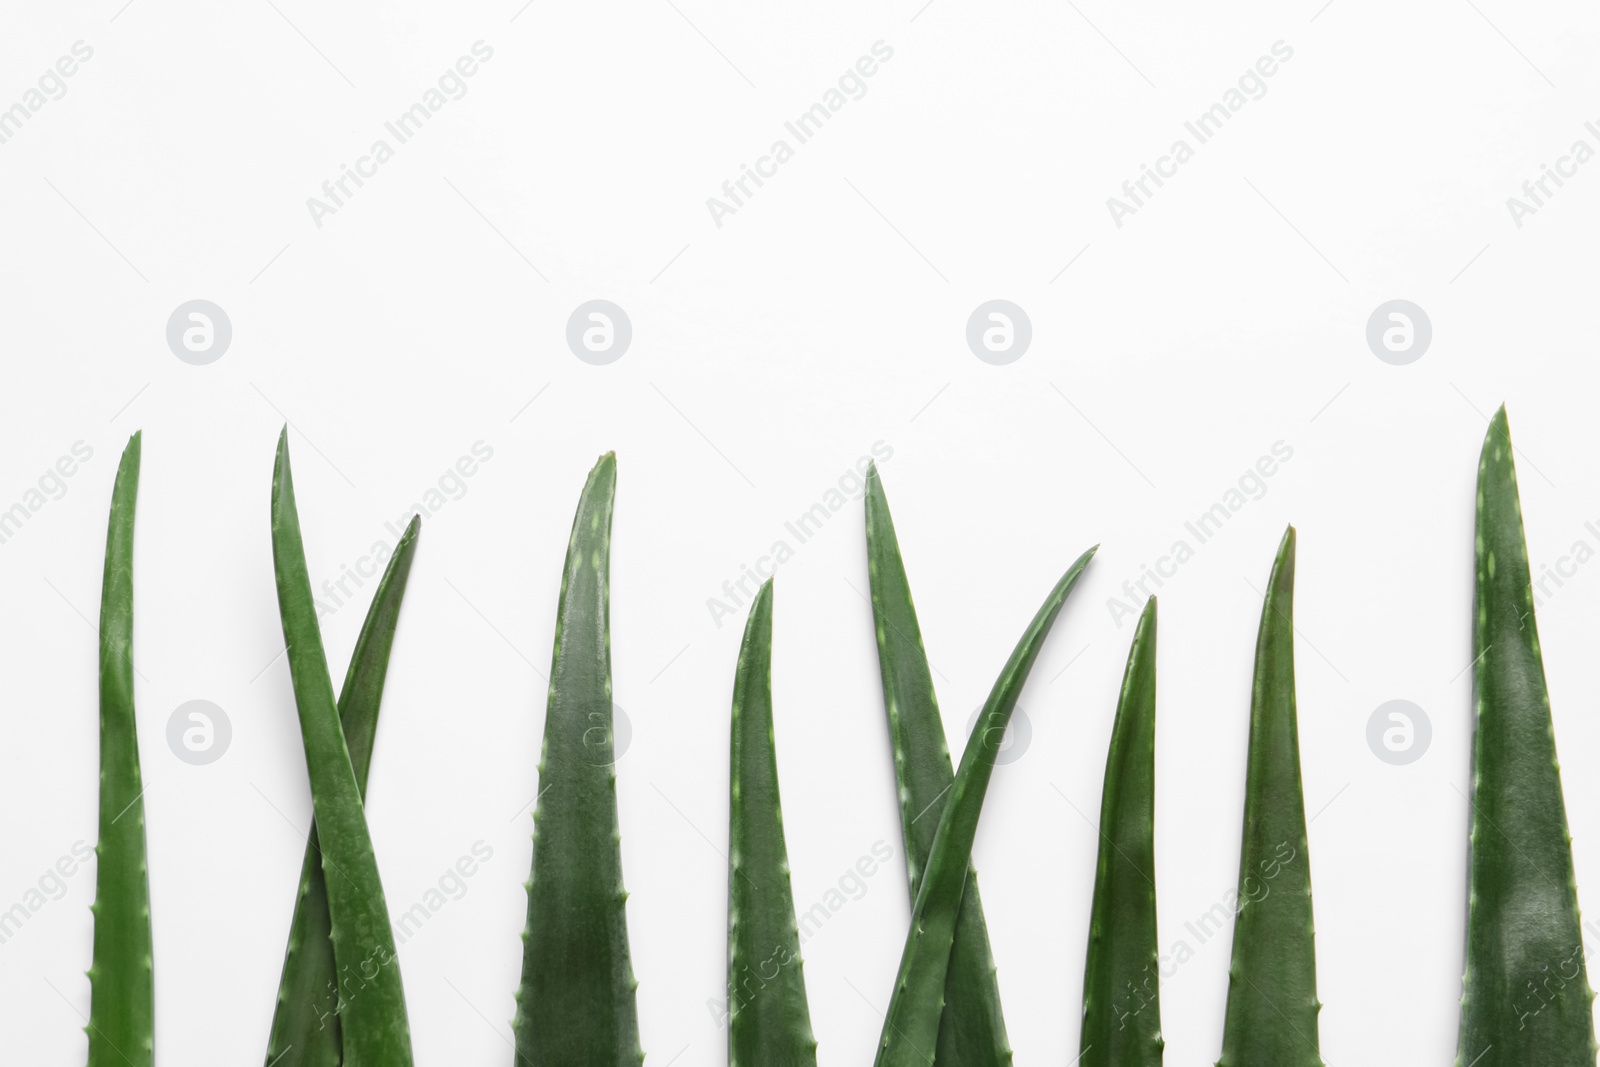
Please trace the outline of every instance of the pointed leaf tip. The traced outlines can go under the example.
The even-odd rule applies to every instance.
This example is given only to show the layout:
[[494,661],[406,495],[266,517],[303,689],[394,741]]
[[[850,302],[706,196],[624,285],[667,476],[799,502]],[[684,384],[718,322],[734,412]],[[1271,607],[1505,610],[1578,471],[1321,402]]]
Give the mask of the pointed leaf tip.
[[758,623],[758,618],[764,617],[766,626],[770,629],[771,606],[773,595],[773,579],[769,578],[758,590],[756,597],[752,600],[747,622],[747,636]]
[[129,439],[119,460],[117,479],[118,483],[127,476],[136,479],[141,462],[142,448],[142,439],[139,432],[135,432]]
[[1508,416],[1506,407],[1503,403],[1490,420],[1486,430],[1481,455],[1487,458],[1496,444],[1503,444],[1509,449],[1511,445]]
[[588,474],[585,492],[585,496],[593,488],[603,486],[608,494],[614,496],[616,473],[616,457],[614,451],[602,454],[597,460]]
[[1268,599],[1271,600],[1278,596],[1287,597],[1292,596],[1296,561],[1296,529],[1291,525],[1286,530],[1282,538],[1269,575]]
[[287,424],[281,432],[276,446],[274,471],[276,476],[281,469],[288,468],[289,444],[287,434]]
[[1277,563],[1287,559],[1292,562],[1297,541],[1297,530],[1292,524],[1287,526],[1280,540],[1277,555]]

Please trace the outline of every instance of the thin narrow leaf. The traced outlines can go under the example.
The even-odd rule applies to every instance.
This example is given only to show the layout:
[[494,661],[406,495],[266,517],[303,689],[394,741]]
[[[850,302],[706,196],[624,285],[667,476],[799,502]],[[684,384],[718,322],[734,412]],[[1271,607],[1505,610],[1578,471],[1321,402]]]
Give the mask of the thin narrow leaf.
[[[307,843],[266,1058],[266,1067],[339,1067],[342,1060],[340,1025],[337,1013],[337,968],[330,932],[327,886],[322,869],[317,830],[313,823]],[[355,646],[339,700],[340,720],[358,788],[364,798],[388,663],[420,527],[420,515],[412,518],[395,548],[374,595]]]
[[1596,1047],[1571,851],[1547,688],[1541,656],[1513,456],[1504,406],[1493,417],[1483,445],[1478,472],[1476,535],[1476,599],[1473,631],[1475,723],[1466,965],[1457,1062],[1462,1067],[1595,1067]]
[[[911,899],[913,905],[954,776],[930,671],[891,515],[875,463],[868,468],[865,508],[870,588],[885,705],[893,752]],[[969,867],[953,943],[935,1057],[941,1067],[1002,1067],[1012,1061],[976,873]]]
[[1086,966],[1079,1064],[1083,1067],[1161,1067],[1164,1043],[1161,1035],[1154,846],[1156,647],[1157,620],[1156,599],[1151,596],[1139,620],[1126,667],[1105,769],[1100,820],[1100,838]]
[[339,979],[340,1023],[345,1067],[411,1067],[412,1053],[404,995],[387,908],[363,808],[361,790],[350,757],[333,692],[305,560],[294,494],[286,427],[279,441],[273,484],[272,521],[273,548],[280,612],[306,756],[330,915],[330,933]]
[[816,1067],[816,1044],[810,1022],[790,880],[776,762],[771,693],[772,579],[767,580],[753,603],[742,642],[735,678],[731,720],[728,951],[729,1067]]
[[1246,792],[1237,909],[1220,1067],[1320,1067],[1311,884],[1300,767],[1293,655],[1293,591],[1296,539],[1292,525],[1284,534],[1271,573],[1260,622],[1253,683]]
[[105,556],[99,643],[100,699],[100,772],[98,864],[94,918],[93,963],[88,974],[91,984],[88,1067],[151,1067],[154,1023],[152,948],[142,783],[137,739],[132,658],[134,521],[141,459],[141,433],[134,433],[122,455],[113,488]]
[[643,1060],[638,1041],[635,982],[629,955],[615,790],[609,633],[609,553],[616,471],[614,454],[606,453],[591,470],[575,516],[562,581],[535,812],[535,831],[522,971],[513,1026],[518,1067],[637,1067]]
[[969,737],[920,884],[876,1059],[876,1067],[925,1067],[934,1060],[953,941],[978,820],[999,749],[1022,688],[1046,637],[1067,597],[1096,549],[1091,547],[1068,569],[1039,609],[998,678]]

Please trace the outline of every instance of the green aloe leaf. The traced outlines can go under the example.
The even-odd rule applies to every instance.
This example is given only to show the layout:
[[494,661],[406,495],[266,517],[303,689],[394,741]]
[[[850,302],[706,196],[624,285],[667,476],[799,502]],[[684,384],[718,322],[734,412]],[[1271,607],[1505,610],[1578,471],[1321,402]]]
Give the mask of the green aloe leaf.
[[[332,940],[327,887],[322,867],[317,831],[314,823],[308,837],[266,1058],[267,1067],[339,1067],[343,1059],[336,990],[338,973]],[[375,592],[354,649],[338,703],[344,737],[357,784],[364,799],[387,668],[420,527],[420,515],[412,518],[395,548]]]
[[1547,688],[1541,656],[1513,456],[1504,406],[1494,415],[1483,444],[1478,471],[1476,534],[1476,590],[1473,632],[1475,716],[1467,944],[1457,1063],[1463,1067],[1595,1067],[1596,1047],[1570,845]]
[[[931,675],[888,503],[875,464],[868,468],[865,508],[870,588],[885,705],[893,754],[911,896],[913,905],[954,777]],[[976,873],[969,867],[953,942],[935,1058],[942,1067],[1001,1067],[1012,1062]]]
[[1085,975],[1079,1064],[1083,1067],[1161,1067],[1164,1044],[1161,1034],[1154,845],[1156,651],[1157,601],[1152,595],[1138,621],[1123,680],[1106,764],[1100,818],[1100,838]]
[[607,452],[592,469],[577,508],[563,572],[534,819],[535,829],[522,971],[513,1026],[518,1067],[638,1067],[643,1058],[638,1041],[636,985],[629,954],[615,789],[609,632],[609,550],[616,475],[615,455]]
[[1220,1067],[1320,1067],[1311,884],[1300,767],[1293,655],[1293,591],[1296,539],[1292,525],[1284,534],[1271,573],[1260,622],[1253,683],[1245,805],[1237,909]]
[[735,674],[731,721],[728,951],[729,1067],[816,1067],[816,1044],[810,1022],[784,833],[776,760],[771,694],[772,580],[768,578],[751,607]]
[[924,1067],[934,1061],[953,942],[979,816],[998,752],[1022,688],[1046,637],[1070,592],[1097,548],[1091,548],[1074,562],[1039,609],[998,678],[969,737],[922,876],[875,1063],[877,1067]]
[[100,699],[100,765],[99,832],[92,967],[88,973],[91,984],[88,1067],[150,1067],[153,1061],[153,965],[142,780],[137,742],[132,655],[133,603],[133,535],[142,446],[141,433],[134,433],[121,457],[113,488],[105,556],[99,643]]
[[279,606],[307,762],[330,916],[330,933],[339,979],[339,1017],[345,1067],[411,1067],[412,1053],[403,988],[384,894],[363,808],[361,789],[351,760],[332,687],[303,550],[285,427],[279,441],[273,481],[272,537]]

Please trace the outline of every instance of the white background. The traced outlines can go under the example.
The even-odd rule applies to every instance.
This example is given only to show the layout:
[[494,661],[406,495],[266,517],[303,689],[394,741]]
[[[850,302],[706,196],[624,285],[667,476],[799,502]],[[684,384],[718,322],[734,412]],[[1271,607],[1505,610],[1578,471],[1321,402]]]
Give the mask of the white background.
[[[1600,15],[1574,2],[1523,8],[1497,0],[1206,5],[826,3],[762,9],[707,0],[357,5],[99,0],[7,6],[0,38],[0,108],[15,102],[79,39],[94,55],[0,151],[4,380],[0,398],[0,510],[17,502],[80,439],[94,456],[0,548],[1,909],[96,828],[95,632],[105,518],[117,454],[133,429],[145,430],[137,541],[136,655],[155,935],[158,1058],[168,1067],[261,1062],[311,805],[271,580],[267,503],[274,439],[289,420],[310,566],[318,583],[355,564],[479,440],[494,456],[425,524],[392,664],[370,787],[369,817],[391,908],[409,908],[479,839],[494,856],[401,951],[418,1064],[507,1064],[545,687],[563,548],[585,471],[608,448],[619,453],[612,616],[616,697],[634,728],[617,784],[642,1037],[651,1064],[722,1064],[726,1037],[707,1008],[724,981],[727,711],[742,610],[718,628],[706,606],[877,442],[953,747],[1043,593],[1081,548],[1103,543],[1025,691],[1030,747],[995,775],[976,850],[1010,1033],[1020,1067],[1071,1062],[1075,1052],[1104,749],[1131,630],[1106,605],[1279,440],[1294,456],[1161,590],[1158,862],[1162,945],[1196,951],[1162,986],[1169,1064],[1211,1064],[1220,1050],[1229,935],[1199,944],[1188,930],[1236,881],[1250,670],[1262,586],[1284,524],[1298,524],[1299,719],[1314,879],[1323,1055],[1331,1065],[1441,1063],[1454,1053],[1465,895],[1473,475],[1487,414],[1509,401],[1535,572],[1599,536],[1591,362],[1600,163],[1580,171],[1519,229],[1505,201],[1566,151],[1596,112]],[[796,903],[809,908],[881,839],[896,858],[806,944],[806,981],[824,1065],[870,1064],[908,913],[865,575],[860,502],[852,500],[778,572],[776,598],[776,724]],[[0,948],[7,1062],[81,1064],[91,938],[92,866]],[[1600,566],[1582,566],[1539,612],[1581,889],[1600,908],[1600,754]],[[453,101],[319,229],[305,204],[480,39],[495,52]],[[1116,227],[1105,203],[1281,39],[1294,56],[1145,207]],[[894,57],[720,229],[705,204],[882,39]],[[622,360],[592,367],[565,347],[568,314],[593,297],[625,307],[635,336]],[[1402,297],[1431,316],[1433,346],[1409,367],[1380,363],[1363,338],[1373,308]],[[1027,309],[1033,346],[1009,367],[981,363],[965,345],[966,318],[993,297]],[[172,309],[200,297],[226,309],[235,338],[211,366],[180,363],[163,336]],[[191,698],[225,708],[234,739],[218,763],[186,765],[166,746],[167,717]],[[1368,716],[1396,697],[1427,710],[1432,747],[1408,767],[1381,763],[1365,741]],[[371,583],[323,626],[339,678],[370,596]]]

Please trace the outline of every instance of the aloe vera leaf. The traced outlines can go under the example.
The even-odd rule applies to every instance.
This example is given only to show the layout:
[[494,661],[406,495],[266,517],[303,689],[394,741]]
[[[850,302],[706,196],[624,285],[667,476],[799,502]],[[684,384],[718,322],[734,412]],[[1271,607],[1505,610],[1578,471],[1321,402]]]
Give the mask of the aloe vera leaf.
[[345,1067],[411,1067],[412,1053],[404,994],[385,898],[363,808],[362,796],[340,721],[321,638],[299,525],[285,426],[278,445],[272,493],[272,541],[279,606],[307,762],[330,916],[330,936],[338,974],[339,1019]]
[[1026,630],[998,678],[969,737],[922,876],[875,1062],[876,1067],[924,1067],[934,1061],[954,936],[982,804],[1006,728],[1027,677],[1066,598],[1096,550],[1097,545],[1081,555],[1056,584]]
[[771,691],[772,579],[766,580],[752,604],[736,667],[731,717],[728,948],[729,1067],[816,1067],[816,1044],[810,1022],[784,833],[776,760]]
[[91,1011],[88,1026],[88,1067],[150,1067],[153,1061],[153,965],[143,795],[136,729],[132,651],[133,607],[133,536],[142,444],[141,433],[134,433],[122,454],[113,488],[105,555],[99,643],[100,699],[100,763],[99,830],[92,966],[88,974],[91,984]]
[[562,579],[540,769],[522,972],[513,1027],[518,1067],[637,1067],[643,1059],[638,1040],[636,986],[629,955],[615,790],[609,633],[609,552],[616,470],[614,453],[606,453],[591,470],[577,508]]
[[[865,508],[870,588],[885,706],[893,752],[910,891],[913,904],[954,777],[946,739],[918,622],[891,515],[875,463],[868,468]],[[1012,1061],[976,873],[969,866],[966,885],[957,919],[935,1058],[942,1067],[1002,1067]]]
[[1475,719],[1466,961],[1457,1064],[1479,1067],[1574,1067],[1595,1067],[1596,1053],[1591,1006],[1594,996],[1587,978],[1570,845],[1547,690],[1538,636],[1511,442],[1504,406],[1492,418],[1482,449],[1478,475],[1476,531],[1476,599],[1473,631]]
[[[330,929],[327,888],[322,869],[315,823],[308,837],[266,1057],[267,1067],[340,1067],[342,1053],[337,995],[337,969]],[[379,583],[357,640],[338,703],[343,733],[359,791],[364,798],[384,684],[401,605],[414,556],[421,516],[414,516],[398,542]]]
[[1086,966],[1079,1064],[1083,1067],[1161,1067],[1164,1044],[1161,1034],[1154,848],[1156,651],[1157,618],[1156,598],[1150,597],[1136,627],[1122,685],[1105,770],[1099,828],[1100,837]]
[[1254,671],[1238,898],[1220,1067],[1320,1067],[1311,884],[1300,767],[1293,656],[1293,588],[1296,542],[1292,525],[1284,533],[1265,592]]

